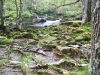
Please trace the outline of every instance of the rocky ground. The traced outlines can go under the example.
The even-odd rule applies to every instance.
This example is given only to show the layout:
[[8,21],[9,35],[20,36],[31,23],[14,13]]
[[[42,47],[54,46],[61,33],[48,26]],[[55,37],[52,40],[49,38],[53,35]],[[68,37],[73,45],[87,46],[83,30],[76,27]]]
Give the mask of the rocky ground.
[[[87,25],[82,27],[73,27],[64,25],[62,26],[51,26],[46,28],[36,29],[28,29],[27,31],[19,32],[20,31],[9,33],[11,34],[7,35],[8,38],[7,38],[3,36],[0,37],[1,42],[0,43],[0,75],[86,75],[88,70],[87,68],[89,60],[90,52],[90,36],[91,30],[90,26]],[[11,39],[12,37],[14,39]],[[9,37],[10,39],[8,39]]]

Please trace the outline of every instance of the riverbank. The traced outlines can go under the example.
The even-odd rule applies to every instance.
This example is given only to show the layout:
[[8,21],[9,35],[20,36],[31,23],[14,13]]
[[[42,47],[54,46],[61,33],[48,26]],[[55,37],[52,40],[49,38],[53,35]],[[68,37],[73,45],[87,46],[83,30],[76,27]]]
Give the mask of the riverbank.
[[30,29],[26,30],[22,32],[18,31],[14,32],[12,32],[8,35],[7,36],[8,38],[5,36],[1,37],[3,44],[0,45],[0,54],[1,52],[0,59],[1,59],[0,64],[0,74],[5,75],[17,75],[15,74],[24,75],[22,74],[27,75],[58,75],[87,75],[87,71],[88,71],[87,67],[89,59],[88,56],[89,56],[90,44],[90,37],[91,27],[88,25],[87,25],[80,27],[75,27],[64,25],[57,25],[53,26],[50,26],[46,28]]

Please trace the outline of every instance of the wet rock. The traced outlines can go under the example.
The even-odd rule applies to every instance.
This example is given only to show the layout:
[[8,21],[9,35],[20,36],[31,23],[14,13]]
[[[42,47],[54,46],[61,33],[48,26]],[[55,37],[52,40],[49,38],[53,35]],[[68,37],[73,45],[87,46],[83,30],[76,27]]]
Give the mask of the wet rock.
[[32,20],[33,25],[34,24],[39,22],[40,20],[36,18]]
[[39,22],[38,23],[42,22],[46,22],[46,19],[41,18]]

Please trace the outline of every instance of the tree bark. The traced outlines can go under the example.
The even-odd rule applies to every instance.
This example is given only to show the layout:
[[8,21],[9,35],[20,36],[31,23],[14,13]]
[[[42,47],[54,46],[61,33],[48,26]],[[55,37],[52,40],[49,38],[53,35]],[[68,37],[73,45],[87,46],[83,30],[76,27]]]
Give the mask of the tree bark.
[[22,0],[20,0],[20,3],[18,16],[16,23],[16,28],[22,30],[23,29],[22,22],[22,16],[23,8],[23,4]]
[[85,24],[86,24],[91,21],[91,0],[82,0],[83,8],[83,12],[82,21],[82,25]]
[[15,0],[16,12],[16,18],[18,18],[18,13],[19,15],[18,11],[18,7],[17,0]]
[[89,75],[100,75],[100,0],[92,0],[92,37],[91,50],[91,55],[90,62],[89,71]]
[[4,0],[0,0],[0,16],[1,22],[0,26],[2,30],[5,30],[5,17],[4,4]]

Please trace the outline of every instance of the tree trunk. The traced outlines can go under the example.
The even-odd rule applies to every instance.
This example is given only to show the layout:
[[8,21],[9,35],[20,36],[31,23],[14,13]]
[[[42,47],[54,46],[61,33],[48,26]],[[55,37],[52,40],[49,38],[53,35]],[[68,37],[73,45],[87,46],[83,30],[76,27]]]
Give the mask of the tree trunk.
[[20,5],[19,16],[19,29],[23,30],[22,29],[22,18],[23,6],[22,0],[20,0]]
[[86,24],[91,21],[91,0],[82,0],[83,8],[83,12],[82,21],[82,25],[85,24]]
[[2,30],[5,30],[5,18],[4,5],[4,0],[0,0],[0,16],[1,22],[0,26]]
[[100,0],[93,0],[92,3],[92,37],[91,50],[91,55],[90,62],[89,71],[89,75],[100,75]]
[[16,12],[16,18],[18,18],[18,7],[17,0],[15,0]]
[[20,0],[19,12],[18,17],[16,23],[16,25],[17,23],[16,28],[22,30],[23,29],[22,24],[22,18],[23,6],[22,0]]

